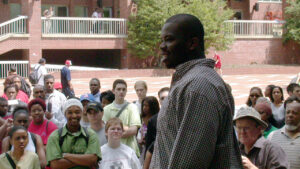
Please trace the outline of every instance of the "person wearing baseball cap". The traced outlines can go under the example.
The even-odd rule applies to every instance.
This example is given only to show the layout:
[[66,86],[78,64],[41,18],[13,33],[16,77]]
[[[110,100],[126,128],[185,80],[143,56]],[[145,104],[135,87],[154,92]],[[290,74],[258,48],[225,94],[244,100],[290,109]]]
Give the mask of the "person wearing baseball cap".
[[89,127],[90,125],[90,123],[87,116],[87,106],[89,102],[94,101],[94,98],[92,94],[83,94],[82,96],[81,94],[80,101],[82,103],[83,107],[83,113],[82,118],[80,124],[81,122],[81,126],[85,127]]
[[83,169],[92,168],[96,168],[98,163],[101,158],[101,154],[99,146],[99,141],[95,132],[88,128],[83,127],[80,125],[80,121],[82,114],[83,110],[83,106],[79,100],[75,98],[71,98],[66,101],[63,108],[63,111],[67,120],[67,123],[64,127],[54,131],[50,136],[46,147],[47,166],[49,166],[52,168],[79,168]]
[[105,124],[103,120],[102,121],[103,113],[103,109],[100,103],[96,102],[89,102],[87,106],[87,116],[90,123],[90,128],[94,130],[98,136],[99,141],[101,146],[107,143],[107,140],[105,134]]
[[288,164],[287,157],[285,153],[281,147],[277,144],[265,139],[262,134],[264,129],[268,128],[268,124],[261,119],[261,115],[252,107],[243,107],[238,110],[236,115],[233,120],[236,127],[239,142],[241,143],[240,148],[242,156],[242,160],[244,168],[258,169],[259,168],[288,168]]
[[71,60],[67,60],[65,61],[65,65],[61,70],[61,77],[62,89],[63,95],[64,93],[67,98],[71,98],[75,96],[75,95],[72,83],[71,82],[71,73],[69,67],[72,65]]

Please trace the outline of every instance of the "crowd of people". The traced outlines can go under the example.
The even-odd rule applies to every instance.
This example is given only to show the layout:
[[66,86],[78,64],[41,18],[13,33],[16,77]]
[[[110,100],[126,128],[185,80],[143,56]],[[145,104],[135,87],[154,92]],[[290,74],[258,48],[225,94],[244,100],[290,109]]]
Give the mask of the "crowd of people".
[[284,90],[280,86],[268,85],[263,93],[262,89],[258,87],[252,87],[245,105],[235,112],[231,88],[214,69],[215,61],[211,59],[206,59],[204,53],[204,29],[198,18],[187,14],[178,14],[168,19],[162,29],[162,42],[160,46],[166,67],[177,69],[172,77],[171,86],[159,89],[157,97],[147,95],[148,87],[146,81],[136,81],[134,87],[138,99],[131,103],[126,101],[127,83],[124,79],[116,79],[113,83],[111,90],[100,92],[101,84],[99,78],[92,78],[89,83],[90,93],[83,94],[78,99],[75,95],[69,68],[72,62],[67,60],[64,67],[61,71],[61,85],[57,84],[54,76],[42,70],[46,60],[41,59],[37,67],[38,83],[34,85],[32,93],[29,84],[12,69],[4,84],[4,92],[0,100],[0,164],[0,168],[38,169],[42,168],[63,169],[61,168],[142,169],[209,168],[282,169],[300,169],[300,84],[292,83],[287,86],[288,99],[284,99]]
[[[147,151],[152,144],[152,153],[156,130],[156,121],[159,110],[160,104],[167,96],[169,88],[162,88],[158,94],[159,102],[156,97],[151,96],[147,96],[147,85],[145,81],[137,81],[134,86],[138,100],[132,103],[128,102],[125,98],[127,91],[127,83],[122,79],[115,80],[111,90],[100,92],[101,86],[99,78],[92,78],[89,83],[90,93],[83,94],[78,98],[75,97],[74,90],[71,83],[71,76],[68,68],[71,64],[70,61],[66,61],[66,65],[62,70],[61,77],[67,79],[55,87],[55,77],[42,70],[45,63],[45,59],[41,59],[39,63],[42,64],[35,67],[38,72],[39,78],[36,84],[33,85],[32,95],[27,95],[22,87],[21,82],[27,83],[26,80],[14,73],[10,74],[5,81],[5,86],[4,93],[0,99],[0,116],[1,124],[0,131],[1,149],[0,164],[8,168],[20,167],[22,169],[35,168],[112,168],[141,168],[145,160]],[[151,159],[149,155],[147,161],[149,166]],[[21,92],[26,98],[18,97]],[[151,124],[147,133],[148,123]],[[44,83],[40,83],[41,78]],[[151,118],[155,115],[155,119]]]

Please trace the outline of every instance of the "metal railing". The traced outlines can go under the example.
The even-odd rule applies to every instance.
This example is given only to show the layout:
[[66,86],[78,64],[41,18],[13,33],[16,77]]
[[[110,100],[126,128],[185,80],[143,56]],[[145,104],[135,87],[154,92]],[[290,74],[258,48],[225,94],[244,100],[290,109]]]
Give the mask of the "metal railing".
[[28,77],[29,73],[29,62],[27,61],[0,61],[0,78],[6,78],[8,75],[8,73],[12,67],[15,67],[18,75],[22,76],[23,77]]
[[27,16],[19,16],[15,18],[8,21],[4,22],[0,24],[0,37],[3,36],[11,34],[26,34],[27,32]]
[[[71,66],[70,69],[72,71],[92,71],[109,70],[114,70],[116,69],[105,68],[93,67],[77,66]],[[63,65],[49,64],[45,64],[45,67],[48,73],[53,72],[60,72],[60,70],[65,66]],[[37,64],[31,64],[31,69],[33,69],[36,65]]]
[[227,20],[229,21],[225,21],[225,26],[231,27],[231,31],[227,33],[233,34],[232,35],[236,38],[280,38],[282,37],[284,21],[277,21],[257,20]]
[[42,31],[43,35],[70,35],[70,34],[74,35],[105,35],[126,36],[127,34],[127,28],[126,24],[127,20],[126,19],[118,18],[93,18],[71,17],[52,17],[50,18],[42,17]]

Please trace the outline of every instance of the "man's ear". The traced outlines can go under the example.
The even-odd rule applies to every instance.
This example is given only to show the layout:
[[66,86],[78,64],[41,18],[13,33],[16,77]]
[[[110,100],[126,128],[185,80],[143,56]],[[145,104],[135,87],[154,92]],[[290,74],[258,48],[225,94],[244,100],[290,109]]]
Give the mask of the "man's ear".
[[195,50],[199,45],[199,39],[196,37],[191,38],[188,42],[188,49],[191,50]]

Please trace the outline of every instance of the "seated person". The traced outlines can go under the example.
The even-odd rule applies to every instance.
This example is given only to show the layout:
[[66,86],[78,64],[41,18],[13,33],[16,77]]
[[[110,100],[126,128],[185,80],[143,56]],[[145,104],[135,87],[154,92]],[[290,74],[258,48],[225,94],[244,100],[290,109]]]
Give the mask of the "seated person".
[[100,164],[100,169],[117,168],[136,169],[140,169],[142,168],[140,163],[136,155],[135,151],[131,148],[121,143],[121,138],[124,131],[122,122],[119,118],[115,117],[107,121],[105,128],[105,134],[107,135],[108,143],[102,146],[101,149],[102,154],[103,158]]
[[28,107],[32,120],[29,125],[28,130],[29,132],[34,133],[41,136],[43,143],[46,146],[48,139],[50,135],[53,131],[57,129],[57,126],[52,122],[44,118],[46,109],[46,105],[44,101],[42,99],[36,98],[38,99],[33,99],[33,100],[29,102]]
[[286,155],[284,151],[278,144],[270,142],[270,141],[265,139],[262,135],[262,130],[266,129],[268,125],[261,119],[260,115],[254,108],[248,107],[242,107],[237,113],[234,119],[234,121],[237,131],[238,135],[238,139],[241,143],[240,148],[242,156],[242,160],[244,168],[259,169],[288,169],[288,160]]
[[98,136],[98,138],[100,142],[100,146],[101,146],[107,143],[107,140],[105,134],[105,124],[103,120],[102,121],[103,113],[103,109],[100,103],[96,102],[89,102],[87,106],[87,115],[88,119],[90,122],[90,128],[94,130]]
[[28,151],[25,148],[29,142],[29,138],[28,134],[27,129],[22,126],[14,126],[11,130],[9,134],[9,138],[10,143],[15,147],[12,151],[9,151],[0,155],[0,164],[1,168],[10,169],[16,169],[14,168],[21,169],[40,169],[41,167],[40,165],[38,156],[34,152]]
[[[40,136],[32,133],[28,132],[28,143],[25,148],[26,151],[30,151],[38,154],[39,160],[42,168],[44,168],[46,165],[46,160],[45,153],[42,140]],[[16,107],[16,108],[13,113],[13,125],[16,126],[23,126],[27,131],[29,124],[29,115],[28,111],[26,107],[23,107],[19,106],[21,107]],[[10,143],[10,136],[8,136],[4,138],[2,144],[2,152],[6,152],[10,150],[13,150],[14,146]]]
[[67,120],[67,124],[62,128],[53,132],[48,139],[46,150],[47,161],[49,166],[53,169],[63,169],[67,168],[78,169],[85,169],[97,167],[99,159],[101,159],[100,148],[98,138],[95,132],[90,129],[84,128],[80,125],[80,121],[82,116],[83,111],[83,107],[80,101],[75,98],[71,98],[65,102],[63,109]]

